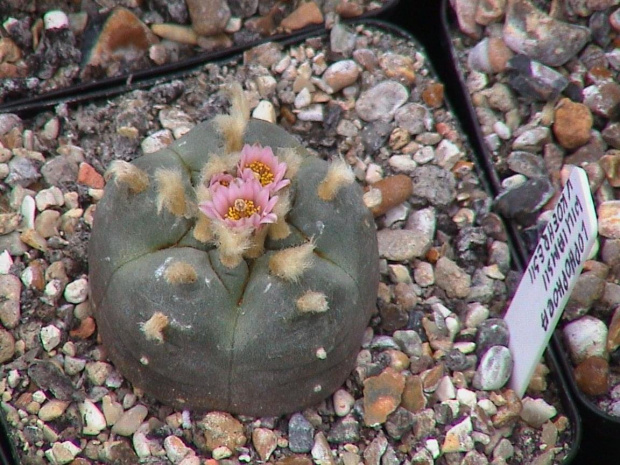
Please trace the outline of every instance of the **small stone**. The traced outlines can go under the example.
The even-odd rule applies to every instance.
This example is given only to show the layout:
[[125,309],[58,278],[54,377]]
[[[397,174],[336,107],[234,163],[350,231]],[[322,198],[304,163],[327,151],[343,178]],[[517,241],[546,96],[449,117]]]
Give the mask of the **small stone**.
[[439,83],[430,83],[423,91],[421,95],[423,100],[425,104],[431,108],[438,108],[443,105],[444,93],[444,88],[443,84]]
[[291,31],[295,31],[313,24],[322,24],[324,20],[323,15],[317,4],[313,0],[299,4],[301,5],[288,16],[281,21],[280,26],[286,30]]
[[243,425],[231,415],[227,413],[214,411],[206,414],[199,424],[204,431],[207,449],[211,451],[221,446],[224,446],[231,450],[244,445],[247,440],[243,433]]
[[429,164],[429,165],[418,166],[412,174],[413,190],[413,195],[426,200],[432,205],[441,206],[447,205],[454,200],[456,193],[456,182],[453,173],[438,166]]
[[8,361],[14,357],[15,351],[15,340],[13,336],[10,332],[5,329],[0,327],[0,364]]
[[450,141],[445,139],[440,142],[435,151],[436,159],[438,165],[447,170],[451,170],[459,160],[463,154],[461,150],[457,145]]
[[554,69],[532,60],[523,55],[516,55],[509,60],[508,65],[508,80],[511,87],[525,97],[529,99],[547,101],[555,99],[568,85],[569,81],[565,76]]
[[597,356],[588,357],[575,367],[574,373],[575,381],[580,390],[586,394],[592,396],[604,395],[608,392],[610,384],[610,375],[609,364],[606,359]]
[[174,464],[178,464],[193,450],[186,446],[182,439],[178,437],[173,435],[169,435],[164,439],[163,443],[166,455],[170,461]]
[[118,422],[118,421],[124,413],[122,405],[118,402],[113,401],[109,395],[105,395],[102,400],[102,410],[105,417],[107,425],[111,426]]
[[267,100],[261,100],[253,111],[252,114],[252,118],[263,120],[272,123],[276,123],[276,115],[275,108],[271,102]]
[[334,410],[337,416],[342,417],[348,415],[355,402],[354,398],[349,392],[344,389],[339,389],[333,394],[333,398]]
[[358,115],[361,119],[370,122],[378,120],[390,121],[394,116],[397,109],[403,105],[409,97],[407,89],[401,84],[392,80],[383,81],[369,89],[364,91],[357,100],[355,108]]
[[[338,56],[349,57],[355,48],[356,44],[356,33],[350,30],[350,28],[338,21],[332,28],[330,35],[330,51]],[[359,56],[359,54],[355,56]]]
[[354,84],[357,80],[360,72],[357,63],[353,60],[341,60],[332,64],[327,68],[322,77],[326,84],[330,87],[333,92],[337,92],[344,88]]
[[89,67],[101,68],[111,75],[115,74],[119,61],[124,61],[128,66],[146,56],[150,46],[158,42],[157,38],[145,24],[135,15],[127,9],[118,7],[114,9],[104,24],[97,41],[91,52],[87,65]]
[[314,442],[311,450],[311,454],[313,459],[316,464],[327,465],[336,465],[333,455],[324,433],[320,432],[315,435]]
[[442,453],[461,452],[466,452],[472,450],[474,447],[474,442],[471,435],[473,428],[471,417],[467,416],[462,421],[453,426],[447,431],[445,439],[441,449]]
[[56,399],[52,399],[42,405],[42,406],[38,413],[38,416],[41,421],[47,422],[52,421],[62,416],[65,411],[69,405],[69,402]]
[[374,377],[367,378],[364,382],[364,421],[367,426],[375,426],[385,422],[388,415],[394,411],[400,403],[402,394],[405,386],[405,380],[404,376],[388,368],[379,375]]
[[388,446],[388,442],[386,437],[382,434],[380,434],[374,438],[364,451],[363,458],[364,456],[364,465],[380,465],[382,456],[383,456]]
[[56,442],[51,446],[53,447],[46,452],[46,456],[50,457],[50,462],[60,465],[64,465],[69,463],[73,461],[77,455],[77,454],[81,452],[81,449],[70,441],[64,441],[63,443]]
[[506,0],[482,0],[478,2],[476,9],[475,18],[476,23],[485,26],[487,26],[500,20],[504,16],[506,8]]
[[535,154],[519,150],[517,151],[511,152],[507,159],[507,163],[509,168],[516,173],[521,174],[529,178],[539,177],[547,174],[547,170],[543,158]]
[[503,29],[503,39],[510,48],[517,53],[523,54],[548,66],[561,66],[578,53],[584,46],[590,37],[590,33],[587,28],[558,20],[548,15],[537,8],[528,0],[510,0],[507,5],[506,16]]
[[278,444],[278,439],[276,435],[272,430],[265,428],[255,428],[252,433],[252,441],[254,446],[262,461],[268,461]]
[[491,346],[482,357],[479,364],[473,379],[472,384],[476,389],[487,390],[494,390],[501,389],[507,382],[512,372],[513,364],[512,356],[509,349],[503,346]]
[[465,298],[469,294],[471,287],[471,277],[452,260],[444,256],[442,256],[437,262],[435,266],[435,281],[437,285],[445,291],[448,297],[453,298]]
[[434,122],[432,114],[429,109],[423,105],[416,103],[407,103],[398,109],[395,114],[395,120],[399,127],[405,130],[412,135],[416,135],[426,131],[432,130],[434,126]]
[[398,230],[382,229],[377,234],[379,249],[379,255],[384,258],[395,261],[407,261],[415,258],[424,256],[430,247],[428,243],[424,238],[420,238],[418,234],[414,231],[400,229]]
[[357,442],[360,438],[360,425],[353,415],[346,415],[346,416],[338,420],[331,428],[327,435],[328,442],[337,444]]
[[107,425],[106,420],[103,414],[95,404],[90,400],[87,399],[80,404],[79,407],[80,414],[83,420],[82,434],[89,435],[98,435]]
[[230,9],[226,0],[186,0],[187,8],[191,19],[192,27],[198,35],[209,36],[223,32],[231,15]]
[[607,340],[606,345],[607,351],[610,353],[614,352],[620,345],[620,307],[616,307],[613,314],[611,321],[609,324]]
[[299,413],[294,413],[288,423],[289,447],[292,452],[299,453],[306,453],[311,451],[314,443],[314,428],[303,415]]
[[384,214],[392,208],[408,199],[413,194],[413,187],[410,176],[405,175],[397,175],[384,178],[372,184],[372,188],[380,189],[382,202],[377,206],[371,209],[374,216],[379,216]]
[[175,24],[170,24],[165,23],[161,24],[152,24],[151,27],[152,32],[161,38],[189,45],[196,45],[197,43],[198,36],[192,27]]
[[83,302],[88,298],[89,290],[88,280],[84,277],[67,284],[64,291],[64,296],[67,301],[71,303],[77,304]]
[[[414,61],[410,57],[390,52],[388,52],[380,55],[378,63],[388,78],[395,78],[408,85],[413,84],[416,78]],[[427,97],[434,102],[443,101],[443,86],[437,83],[433,83],[423,92],[427,93]],[[429,104],[433,108],[437,107]]]
[[53,186],[61,184],[74,182],[77,180],[78,168],[78,163],[73,156],[67,155],[60,155],[51,159],[44,164],[41,169],[41,173],[46,183]]
[[597,214],[599,221],[598,229],[601,236],[611,239],[620,239],[620,200],[610,200],[608,201],[604,201],[599,204]]
[[22,284],[19,278],[10,274],[6,274],[0,275],[0,321],[5,328],[10,329],[15,328],[19,322],[21,315],[20,296],[21,294]]
[[495,209],[501,214],[508,218],[513,219],[519,222],[526,222],[530,215],[540,210],[551,198],[555,192],[553,185],[547,177],[539,177],[530,179],[519,185],[503,192],[495,199]]
[[44,24],[45,30],[63,29],[68,28],[69,24],[69,19],[67,15],[63,11],[59,10],[53,10],[45,13],[43,17]]
[[325,120],[324,111],[324,105],[319,104],[310,105],[307,109],[302,110],[297,113],[297,118],[302,121],[308,121],[321,122]]
[[535,127],[537,128],[528,129],[523,132],[513,141],[512,148],[515,150],[522,150],[537,153],[541,151],[544,145],[551,141],[551,131],[545,127]]
[[610,119],[614,119],[619,115],[620,97],[620,85],[614,82],[603,82],[598,84],[594,84],[583,89],[583,102],[590,110],[594,114]]
[[139,404],[124,412],[122,416],[118,420],[112,427],[111,432],[122,436],[130,436],[135,433],[148,414],[148,409],[143,405]]
[[40,337],[43,348],[48,352],[52,350],[60,344],[61,338],[61,331],[55,325],[49,325],[42,328],[40,333]]
[[473,38],[479,38],[480,34],[480,27],[475,20],[477,2],[472,2],[465,0],[457,0],[451,4],[456,14],[459,27],[463,33]]
[[540,398],[536,399],[529,397],[525,397],[522,401],[522,409],[520,415],[523,420],[531,426],[535,428],[540,428],[547,422],[557,414],[556,408],[549,404],[543,399]]
[[575,149],[587,143],[590,137],[590,131],[592,127],[593,121],[592,115],[588,107],[584,104],[572,102],[570,99],[565,98],[560,101],[556,107],[553,126],[553,133],[563,147],[570,150]]
[[563,329],[565,339],[569,349],[572,360],[575,364],[579,364],[589,357],[596,356],[607,358],[607,354],[606,347],[608,331],[607,327],[604,322],[597,318],[587,315],[567,324]]
[[21,185],[19,186],[27,187],[32,184],[41,177],[40,173],[35,161],[30,158],[28,158],[21,156],[16,156],[11,159],[8,164],[9,168],[9,173],[4,181],[10,186]]
[[211,453],[214,460],[218,461],[232,456],[232,452],[228,447],[224,446],[220,446],[216,448],[211,452]]
[[58,187],[54,186],[47,189],[43,189],[38,192],[35,196],[35,200],[36,206],[39,211],[43,211],[51,207],[60,207],[64,205],[64,197],[62,191]]
[[141,144],[141,148],[145,154],[153,153],[166,147],[174,141],[172,133],[169,129],[164,129],[155,132],[144,139]]
[[[475,326],[478,328],[476,334],[476,353],[480,358],[491,346],[508,346],[509,340],[509,329],[507,324],[504,319],[498,318],[489,318]],[[482,309],[486,309],[485,307],[481,307]],[[488,308],[486,313],[488,316]]]

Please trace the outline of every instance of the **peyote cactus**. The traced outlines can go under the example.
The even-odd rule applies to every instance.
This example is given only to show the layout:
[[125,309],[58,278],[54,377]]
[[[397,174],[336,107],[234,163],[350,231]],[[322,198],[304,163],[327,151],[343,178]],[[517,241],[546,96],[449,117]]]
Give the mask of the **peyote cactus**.
[[375,302],[378,283],[378,256],[374,221],[348,166],[340,160],[330,164],[310,154],[290,135],[278,125],[251,119],[240,85],[231,86],[232,111],[200,125],[165,149],[140,157],[131,163],[116,161],[110,168],[104,196],[97,206],[89,249],[91,291],[99,332],[112,363],[136,386],[160,400],[180,408],[213,409],[258,416],[283,414],[316,403],[335,391],[350,373]]

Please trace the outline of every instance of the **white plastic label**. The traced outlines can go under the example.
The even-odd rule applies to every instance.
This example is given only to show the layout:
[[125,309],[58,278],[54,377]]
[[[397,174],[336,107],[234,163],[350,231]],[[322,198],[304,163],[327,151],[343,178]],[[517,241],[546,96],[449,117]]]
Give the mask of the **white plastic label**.
[[523,396],[535,369],[538,364],[563,311],[597,236],[597,218],[585,172],[580,168],[574,167],[553,212],[551,219],[544,230],[523,276],[505,317],[510,333],[510,349],[515,363],[509,385],[519,396]]

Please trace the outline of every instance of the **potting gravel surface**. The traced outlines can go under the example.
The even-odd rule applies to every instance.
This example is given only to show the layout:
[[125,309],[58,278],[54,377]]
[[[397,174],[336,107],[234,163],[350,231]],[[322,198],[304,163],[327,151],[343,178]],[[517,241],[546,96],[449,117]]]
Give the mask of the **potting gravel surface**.
[[585,2],[554,2],[521,0],[480,2],[454,1],[456,17],[452,30],[452,38],[460,66],[488,147],[504,188],[496,201],[495,209],[520,226],[527,246],[532,250],[561,189],[561,177],[566,175],[571,165],[585,168],[598,213],[599,237],[591,258],[578,280],[562,318],[560,326],[577,385],[602,412],[620,417],[620,287],[618,283],[620,259],[620,194],[620,125],[617,120],[620,101],[619,70],[620,11],[617,1]]
[[[230,464],[268,462],[284,465],[327,464],[560,464],[572,446],[571,426],[557,395],[557,385],[544,364],[540,364],[523,401],[504,385],[512,367],[502,315],[520,276],[513,270],[504,227],[476,173],[470,151],[443,97],[443,85],[436,80],[416,43],[368,27],[360,27],[332,30],[331,35],[286,48],[270,43],[248,51],[236,63],[208,64],[186,78],[75,108],[63,105],[24,121],[12,113],[0,115],[0,212],[0,321],[1,403],[22,463],[125,463]],[[130,160],[155,151],[183,135],[197,123],[229,110],[224,84],[242,82],[255,117],[278,123],[298,137],[314,155],[329,159],[341,156],[351,165],[360,183],[368,188],[364,201],[376,211],[381,273],[378,302],[353,371],[343,387],[319,405],[280,418],[252,418],[219,412],[176,411],[133,389],[106,358],[88,300],[87,245],[93,214],[105,186],[105,171],[114,159]]]
[[0,102],[19,99],[66,88],[73,85],[136,72],[176,62],[202,54],[222,51],[256,42],[275,35],[290,35],[311,27],[334,23],[340,19],[381,14],[391,2],[384,0],[260,0],[108,0],[100,1],[88,0],[80,2],[61,0],[39,2],[28,0],[4,0],[0,5],[1,34],[0,39]]

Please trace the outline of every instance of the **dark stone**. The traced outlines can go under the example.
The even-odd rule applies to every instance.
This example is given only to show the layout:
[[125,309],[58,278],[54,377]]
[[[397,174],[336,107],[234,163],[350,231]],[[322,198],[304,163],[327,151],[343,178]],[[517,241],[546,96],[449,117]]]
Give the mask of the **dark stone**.
[[611,29],[608,12],[603,11],[597,11],[592,14],[589,20],[589,27],[594,41],[602,47],[606,47],[611,42],[611,34],[610,36]]
[[81,391],[76,391],[69,377],[64,374],[58,367],[51,362],[45,361],[38,361],[31,364],[28,370],[28,375],[39,388],[49,390],[56,399],[65,400],[83,399],[84,395]]
[[[153,0],[155,8],[153,9],[163,15],[166,21],[172,20],[174,22],[178,24],[187,24],[189,19],[188,9],[185,0]],[[229,0],[229,7],[232,2]]]
[[524,97],[533,100],[539,100],[546,101],[556,99],[569,83],[568,79],[558,72],[551,68],[531,60],[524,55],[515,55],[508,63],[509,68],[508,75],[509,84],[512,88]]
[[464,371],[471,368],[468,360],[466,354],[457,349],[453,349],[445,356],[444,362],[447,368],[452,371]]
[[551,182],[547,177],[531,178],[522,184],[504,192],[497,196],[495,200],[494,206],[497,212],[509,219],[513,219],[522,224],[526,224],[532,220],[532,215],[542,208],[555,192],[555,188]]
[[292,452],[299,453],[305,453],[310,452],[314,443],[314,428],[303,415],[299,413],[294,413],[288,423],[289,447]]
[[546,175],[547,171],[544,163],[544,159],[540,156],[526,151],[512,151],[509,155],[507,159],[508,166],[513,172],[518,173],[530,178]]
[[404,435],[412,429],[415,422],[415,417],[413,413],[402,407],[398,407],[388,418],[385,425],[388,435],[394,439],[397,440],[401,439]]
[[242,18],[246,18],[251,16],[255,14],[258,8],[259,0],[228,0],[228,5],[230,9],[233,16],[237,16]]
[[476,337],[476,353],[479,358],[492,346],[508,346],[509,340],[509,330],[505,320],[498,318],[491,318],[486,320],[479,325]]
[[327,440],[331,443],[335,443],[339,444],[342,443],[357,442],[360,438],[360,426],[358,421],[351,415],[347,415],[335,423],[330,430],[327,436]]
[[390,133],[392,128],[390,124],[382,121],[376,121],[372,123],[364,125],[364,127],[361,133],[362,141],[367,155],[371,155],[378,151],[385,143]]

